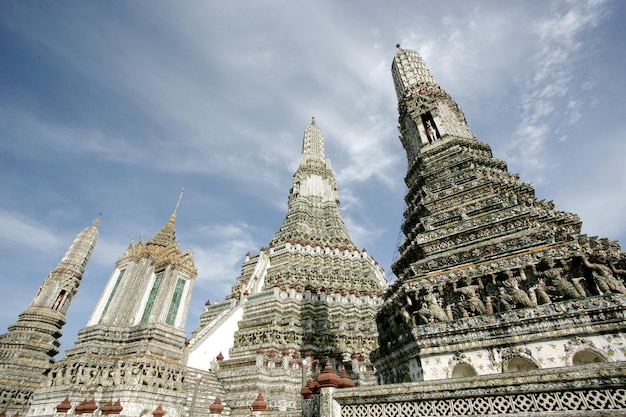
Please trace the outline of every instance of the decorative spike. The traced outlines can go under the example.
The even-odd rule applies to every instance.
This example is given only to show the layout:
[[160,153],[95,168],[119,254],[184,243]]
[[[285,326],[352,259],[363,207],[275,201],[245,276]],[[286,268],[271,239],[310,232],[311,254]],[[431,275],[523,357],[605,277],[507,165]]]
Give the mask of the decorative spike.
[[179,196],[174,210],[171,216],[170,221],[173,223],[175,221],[177,213],[184,191],[185,191],[184,188],[181,188],[181,191]]

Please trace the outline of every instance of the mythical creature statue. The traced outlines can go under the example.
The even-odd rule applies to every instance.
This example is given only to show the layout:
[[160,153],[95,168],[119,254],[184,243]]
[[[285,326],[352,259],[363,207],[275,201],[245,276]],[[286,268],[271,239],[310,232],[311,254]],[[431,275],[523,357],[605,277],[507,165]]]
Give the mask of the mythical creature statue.
[[621,280],[613,275],[614,271],[619,274],[621,270],[617,270],[612,264],[605,259],[599,259],[602,263],[592,263],[587,256],[582,256],[581,259],[588,272],[592,277],[600,294],[609,293],[619,293],[626,294],[626,288]]
[[476,314],[485,314],[487,311],[485,306],[478,293],[480,286],[472,283],[471,278],[465,278],[464,280],[465,286],[456,288],[455,292],[459,294],[460,302],[457,304],[463,315],[464,316],[470,316]]
[[531,307],[536,306],[536,302],[533,302],[529,296],[524,290],[519,288],[519,283],[523,276],[516,277],[511,270],[507,270],[504,272],[505,278],[502,282],[502,286],[499,288],[500,292],[500,300],[507,310],[510,310],[514,308],[527,307]]
[[573,299],[586,297],[586,292],[580,283],[571,281],[568,277],[568,272],[565,267],[556,267],[554,258],[545,258],[540,263],[546,269],[542,272],[537,272],[537,275],[543,276],[549,284],[553,286],[560,295],[567,299]]
[[422,307],[415,313],[422,323],[440,322],[449,321],[449,317],[441,306],[441,301],[436,293],[429,287],[426,293],[423,297]]

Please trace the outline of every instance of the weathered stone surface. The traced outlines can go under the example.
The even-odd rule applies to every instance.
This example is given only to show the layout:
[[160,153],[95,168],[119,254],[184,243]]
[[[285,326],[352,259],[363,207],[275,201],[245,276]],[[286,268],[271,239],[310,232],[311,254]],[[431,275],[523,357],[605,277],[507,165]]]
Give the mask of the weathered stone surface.
[[[407,238],[399,247],[400,255],[392,266],[398,278],[385,294],[383,304],[377,317],[381,345],[372,355],[382,382],[387,383],[441,379],[538,368],[542,369],[577,364],[572,358],[572,345],[580,348],[578,359],[612,362],[626,360],[625,347],[620,335],[624,328],[626,289],[624,283],[626,259],[618,243],[580,234],[581,222],[577,215],[557,211],[553,203],[536,199],[533,187],[507,171],[506,163],[493,158],[489,146],[476,140],[467,126],[463,113],[445,91],[439,87],[421,59],[414,51],[399,49],[392,67],[398,100],[401,137],[408,159],[406,208],[402,230]],[[584,347],[575,343],[581,338],[589,342]]]

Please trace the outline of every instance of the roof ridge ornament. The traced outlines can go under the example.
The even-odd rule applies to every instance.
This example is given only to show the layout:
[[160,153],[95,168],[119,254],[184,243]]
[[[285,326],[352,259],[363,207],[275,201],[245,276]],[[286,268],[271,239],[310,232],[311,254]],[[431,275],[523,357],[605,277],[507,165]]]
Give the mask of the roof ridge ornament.
[[170,221],[173,222],[175,221],[177,213],[180,203],[182,199],[183,194],[185,190],[183,186],[180,193],[174,210],[170,218]]
[[178,209],[184,192],[184,188],[182,188],[179,196],[174,210],[168,221],[162,229],[153,237],[146,243],[149,244],[165,247],[171,244],[176,244],[175,231],[174,232],[176,218]]

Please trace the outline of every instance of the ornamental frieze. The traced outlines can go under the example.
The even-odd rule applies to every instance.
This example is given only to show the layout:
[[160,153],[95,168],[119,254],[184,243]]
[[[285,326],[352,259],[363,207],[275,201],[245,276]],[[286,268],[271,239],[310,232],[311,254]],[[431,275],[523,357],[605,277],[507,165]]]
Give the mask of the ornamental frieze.
[[[540,261],[531,264],[525,263],[514,268],[511,258],[500,272],[494,272],[497,263],[488,266],[491,270],[483,268],[462,269],[450,274],[422,280],[406,282],[394,288],[381,307],[380,315],[389,317],[390,328],[378,328],[384,339],[396,344],[400,341],[398,335],[404,333],[403,326],[416,329],[442,322],[441,328],[429,327],[427,331],[449,332],[461,323],[455,320],[472,317],[467,323],[474,325],[492,325],[494,318],[487,316],[499,312],[505,319],[509,315],[515,320],[524,320],[528,311],[542,313],[542,308],[554,308],[557,314],[565,312],[564,308],[575,311],[594,310],[606,300],[593,298],[593,295],[626,294],[624,282],[626,271],[619,269],[605,255],[575,253],[567,259],[552,257],[557,249],[553,248],[533,255],[541,255]],[[576,319],[582,323],[590,319],[586,314],[579,314]],[[567,304],[557,304],[566,300],[575,300]],[[482,316],[490,323],[480,323]],[[613,316],[607,312],[606,317]]]
[[[518,251],[522,249],[529,249],[533,246],[555,244],[557,237],[566,239],[571,235],[568,233],[560,233],[556,234],[552,229],[532,231],[521,237],[515,237],[507,239],[462,251],[458,251],[451,254],[445,254],[431,258],[422,259],[410,265],[410,268],[416,278],[433,272],[439,270],[456,266],[460,264],[469,263],[475,263],[482,261],[486,258],[496,258],[514,251]],[[567,253],[560,249],[563,256]],[[502,259],[494,261],[502,263]],[[471,234],[467,239],[472,239]],[[494,233],[498,232],[497,228]]]
[[177,366],[166,362],[142,360],[113,362],[106,360],[87,363],[81,362],[66,362],[54,366],[48,374],[47,387],[74,385],[82,385],[86,387],[129,385],[143,385],[151,387],[177,391],[182,389],[186,369],[182,366]]

